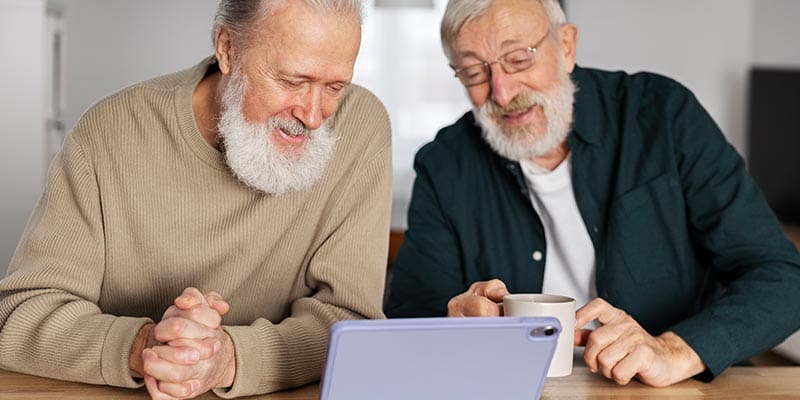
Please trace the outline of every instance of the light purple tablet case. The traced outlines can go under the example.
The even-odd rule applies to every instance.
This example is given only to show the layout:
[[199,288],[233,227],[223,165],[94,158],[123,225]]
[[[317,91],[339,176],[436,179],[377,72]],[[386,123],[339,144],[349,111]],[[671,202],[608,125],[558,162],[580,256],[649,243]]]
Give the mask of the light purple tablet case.
[[549,317],[496,317],[492,318],[428,318],[342,321],[335,324],[331,330],[326,364],[321,386],[321,400],[445,400],[449,399],[468,400],[476,399],[533,400],[539,399],[561,328],[557,319]]

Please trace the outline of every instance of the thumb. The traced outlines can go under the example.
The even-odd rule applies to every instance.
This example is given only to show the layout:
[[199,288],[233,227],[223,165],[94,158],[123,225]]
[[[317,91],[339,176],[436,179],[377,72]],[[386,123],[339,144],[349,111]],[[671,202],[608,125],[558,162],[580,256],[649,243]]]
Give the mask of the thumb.
[[506,295],[510,294],[508,290],[504,284],[501,281],[499,285],[487,288],[485,292],[486,297],[495,302],[501,302]]

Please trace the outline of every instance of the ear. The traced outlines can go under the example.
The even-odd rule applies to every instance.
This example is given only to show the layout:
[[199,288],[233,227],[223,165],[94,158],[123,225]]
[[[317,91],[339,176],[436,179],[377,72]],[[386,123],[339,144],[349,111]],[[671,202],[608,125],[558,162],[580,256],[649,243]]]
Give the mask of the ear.
[[231,73],[233,66],[233,61],[235,58],[233,41],[231,36],[227,29],[223,28],[218,28],[215,32],[215,53],[219,68],[223,75],[228,75]]
[[562,54],[564,62],[564,66],[567,72],[572,72],[576,63],[576,50],[578,35],[577,25],[570,23],[566,23],[558,28],[560,44]]

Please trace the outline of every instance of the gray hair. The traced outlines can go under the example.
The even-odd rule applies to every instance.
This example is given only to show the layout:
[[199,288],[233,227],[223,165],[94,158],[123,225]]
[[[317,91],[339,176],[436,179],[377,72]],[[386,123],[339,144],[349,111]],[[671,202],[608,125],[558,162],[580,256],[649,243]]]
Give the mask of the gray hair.
[[[217,30],[224,28],[231,34],[234,41],[238,43],[245,43],[248,35],[252,30],[251,24],[266,16],[273,7],[297,0],[221,0],[215,17],[212,32],[212,43],[215,43]],[[303,0],[314,9],[339,15],[350,15],[357,16],[360,23],[363,23],[363,8],[360,0]]]
[[[452,47],[461,28],[467,23],[484,14],[492,4],[494,0],[450,0],[447,5],[441,24],[441,38],[443,49],[449,61],[453,60]],[[532,1],[538,1],[542,4],[550,23],[552,33],[557,34],[557,28],[566,23],[566,16],[558,0],[529,0]]]

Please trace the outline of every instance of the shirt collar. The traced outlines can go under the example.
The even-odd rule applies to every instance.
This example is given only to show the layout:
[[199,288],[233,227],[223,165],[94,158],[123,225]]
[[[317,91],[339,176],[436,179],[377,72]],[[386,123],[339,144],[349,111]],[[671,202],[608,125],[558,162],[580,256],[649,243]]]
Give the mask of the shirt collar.
[[571,76],[577,88],[573,111],[573,126],[572,130],[576,137],[592,145],[601,145],[601,136],[607,126],[600,104],[600,98],[597,94],[598,88],[587,71],[576,65]]

